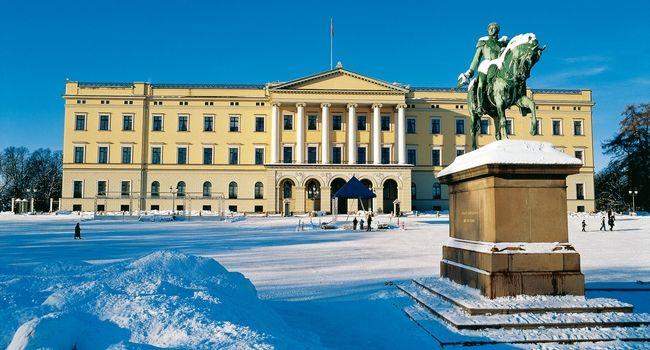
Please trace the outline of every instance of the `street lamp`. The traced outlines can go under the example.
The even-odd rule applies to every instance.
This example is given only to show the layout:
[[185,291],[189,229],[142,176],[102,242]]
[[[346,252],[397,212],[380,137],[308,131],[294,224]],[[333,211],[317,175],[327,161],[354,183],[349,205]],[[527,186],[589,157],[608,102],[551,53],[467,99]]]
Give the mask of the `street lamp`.
[[172,210],[173,216],[175,213],[175,196],[178,191],[178,189],[171,186],[169,187],[169,191],[172,195]]
[[628,193],[632,195],[632,212],[635,212],[635,196],[638,194],[638,190],[629,190]]

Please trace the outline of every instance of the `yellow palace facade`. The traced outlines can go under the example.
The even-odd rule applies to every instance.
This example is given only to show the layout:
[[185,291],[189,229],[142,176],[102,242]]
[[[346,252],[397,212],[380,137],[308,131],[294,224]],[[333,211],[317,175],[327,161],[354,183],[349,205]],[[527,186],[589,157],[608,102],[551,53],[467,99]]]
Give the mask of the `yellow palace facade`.
[[[159,210],[265,212],[309,212],[318,210],[342,213],[360,209],[356,200],[333,201],[331,197],[350,177],[355,176],[375,191],[377,198],[363,203],[364,208],[381,212],[448,209],[447,189],[436,181],[434,175],[461,154],[470,151],[469,121],[465,92],[448,88],[417,88],[383,81],[338,68],[284,83],[270,83],[262,85],[204,84],[100,83],[66,82],[65,95],[64,157],[62,209],[99,212]],[[593,101],[589,90],[528,90],[536,104],[539,122],[537,135],[529,135],[530,117],[523,117],[516,108],[508,111],[509,138],[548,141],[561,150],[582,159],[584,165],[579,173],[568,178],[568,210],[573,211],[594,211],[592,116]],[[481,122],[480,146],[494,140],[494,123],[487,118]]]

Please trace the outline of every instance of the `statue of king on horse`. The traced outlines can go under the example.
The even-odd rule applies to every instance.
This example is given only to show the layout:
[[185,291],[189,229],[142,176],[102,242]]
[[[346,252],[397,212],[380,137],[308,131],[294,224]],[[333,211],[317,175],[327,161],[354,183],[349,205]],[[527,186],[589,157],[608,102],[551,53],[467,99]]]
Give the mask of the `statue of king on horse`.
[[[472,148],[477,149],[477,134],[480,129],[480,120],[483,115],[489,115],[494,120],[496,140],[500,140],[504,134],[507,139],[505,110],[514,105],[518,106],[523,116],[531,113],[531,124],[530,131],[531,135],[535,134],[537,125],[535,103],[526,95],[526,81],[530,76],[530,72],[539,59],[545,47],[540,47],[534,33],[520,34],[509,40],[505,37],[498,38],[500,28],[497,23],[489,23],[488,28],[488,36],[480,38],[477,44],[475,53],[469,69],[458,76],[458,87],[468,84],[468,107],[471,119],[470,131],[472,138]],[[478,77],[471,79],[477,71]]]

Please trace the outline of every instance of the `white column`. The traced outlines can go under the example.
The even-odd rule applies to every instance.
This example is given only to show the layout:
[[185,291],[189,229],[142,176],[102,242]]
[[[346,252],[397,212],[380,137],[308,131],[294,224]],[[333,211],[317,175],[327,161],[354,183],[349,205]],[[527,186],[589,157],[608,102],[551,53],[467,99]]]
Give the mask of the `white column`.
[[329,107],[332,105],[328,103],[324,103],[320,105],[322,109],[321,118],[322,135],[321,148],[321,158],[322,164],[329,164],[330,140],[329,142],[330,130],[329,122],[330,118],[329,113]]
[[356,110],[357,104],[352,103],[347,105],[348,109],[348,121],[347,125],[348,131],[348,164],[356,164],[357,149],[356,138],[357,129],[356,116]]
[[11,211],[12,213],[15,212],[15,198],[11,198]]
[[397,141],[397,152],[398,164],[406,164],[406,148],[405,137],[406,133],[405,126],[405,104],[398,104],[397,107],[398,114],[397,117],[397,131],[396,135]]
[[296,144],[296,163],[301,165],[304,161],[304,139],[305,135],[304,126],[304,120],[305,118],[304,113],[305,107],[305,103],[296,103],[297,110],[297,114],[296,125],[297,129]]
[[381,164],[381,151],[380,147],[381,141],[380,143],[381,133],[381,123],[380,110],[382,106],[381,104],[373,104],[372,107],[373,107],[372,138],[372,142],[373,164]]
[[272,103],[271,130],[271,163],[278,163],[279,157],[279,116],[280,112],[279,108],[281,103]]

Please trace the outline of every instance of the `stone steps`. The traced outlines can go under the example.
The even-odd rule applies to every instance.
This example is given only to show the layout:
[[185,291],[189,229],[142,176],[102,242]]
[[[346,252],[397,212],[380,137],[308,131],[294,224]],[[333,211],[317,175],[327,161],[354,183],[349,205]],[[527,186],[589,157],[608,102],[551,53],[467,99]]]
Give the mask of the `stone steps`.
[[[444,346],[464,346],[509,343],[544,343],[623,342],[641,342],[650,347],[650,314],[635,314],[630,312],[632,306],[612,299],[586,299],[582,297],[545,296],[487,299],[478,294],[474,294],[470,288],[457,285],[446,280],[436,279],[425,279],[396,285],[399,290],[415,302],[402,307],[406,315]],[[549,312],[542,309],[545,303],[549,305]],[[523,312],[516,312],[518,307],[522,308]],[[462,290],[456,291],[456,286]],[[474,310],[473,314],[467,310]]]

